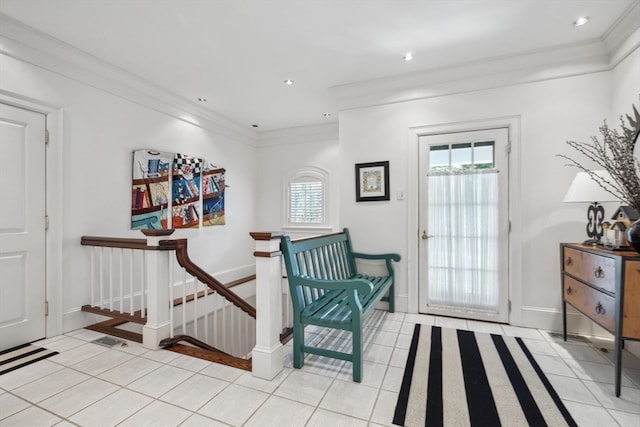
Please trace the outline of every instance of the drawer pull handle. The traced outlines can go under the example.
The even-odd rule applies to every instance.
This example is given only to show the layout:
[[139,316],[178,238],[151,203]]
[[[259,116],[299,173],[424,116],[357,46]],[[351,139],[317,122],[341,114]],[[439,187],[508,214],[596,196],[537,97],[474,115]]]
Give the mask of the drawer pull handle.
[[565,261],[565,263],[568,267],[569,266],[573,263],[573,261],[571,257],[567,257]]
[[606,312],[605,308],[604,308],[600,302],[596,305],[595,310],[595,312],[600,315],[604,315]]
[[571,295],[573,291],[571,287],[569,287],[571,286],[567,287],[566,291],[567,295]]
[[605,274],[604,275],[604,270],[599,266],[595,271],[594,273],[596,278],[600,278],[598,279],[604,278]]

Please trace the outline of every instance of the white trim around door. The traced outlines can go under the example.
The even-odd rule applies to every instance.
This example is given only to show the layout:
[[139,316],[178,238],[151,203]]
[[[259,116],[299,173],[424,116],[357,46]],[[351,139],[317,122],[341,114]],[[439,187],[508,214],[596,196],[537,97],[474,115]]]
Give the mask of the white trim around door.
[[408,258],[408,311],[416,314],[419,310],[419,247],[421,240],[419,214],[419,139],[423,136],[501,128],[508,128],[510,147],[509,184],[509,214],[511,230],[509,234],[508,252],[509,264],[509,292],[511,308],[508,318],[508,323],[519,324],[522,314],[521,269],[521,206],[519,189],[521,184],[520,174],[521,169],[520,150],[520,116],[510,116],[461,122],[411,127],[408,131],[408,196],[408,246],[407,250]]
[[46,118],[46,126],[49,136],[49,142],[46,149],[46,212],[49,218],[49,227],[46,233],[46,271],[45,275],[46,285],[45,291],[48,304],[48,315],[46,319],[46,336],[49,337],[61,334],[63,330],[62,256],[63,252],[62,240],[63,232],[63,204],[63,142],[62,132],[63,128],[63,110],[42,100],[29,99],[11,92],[0,90],[0,102],[44,114]]

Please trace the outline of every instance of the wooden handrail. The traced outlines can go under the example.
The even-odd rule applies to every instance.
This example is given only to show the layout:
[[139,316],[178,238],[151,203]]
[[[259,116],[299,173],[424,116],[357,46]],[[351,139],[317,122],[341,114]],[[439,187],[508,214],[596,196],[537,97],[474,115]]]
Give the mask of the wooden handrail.
[[187,245],[187,239],[160,240],[158,246],[149,246],[146,239],[123,238],[88,236],[81,236],[81,245],[105,247],[114,247],[128,249],[155,250],[175,250],[178,262],[186,271],[213,290],[250,316],[256,319],[256,309],[232,291],[226,286],[191,261],[188,254]]
[[106,237],[88,236],[81,236],[81,245],[89,246],[108,247],[114,247],[126,249],[158,250],[160,248],[156,246],[147,246],[147,239],[123,238]]
[[163,240],[159,241],[159,247],[165,250],[175,250],[178,262],[187,272],[212,289],[246,313],[256,319],[256,309],[208,273],[191,261],[188,254],[187,245],[187,239],[175,239],[173,240]]

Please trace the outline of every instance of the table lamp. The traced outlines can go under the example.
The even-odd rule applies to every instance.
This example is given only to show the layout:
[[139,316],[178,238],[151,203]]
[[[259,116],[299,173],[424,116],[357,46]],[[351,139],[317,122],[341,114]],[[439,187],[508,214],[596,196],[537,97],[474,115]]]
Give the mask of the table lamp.
[[[590,203],[587,213],[588,222],[586,228],[588,239],[582,243],[594,245],[598,243],[603,234],[602,224],[604,217],[604,209],[600,202],[608,202],[621,201],[621,199],[615,196],[604,189],[586,172],[581,171],[577,173],[570,186],[562,202]],[[591,171],[606,182],[614,182],[609,173],[604,170]]]

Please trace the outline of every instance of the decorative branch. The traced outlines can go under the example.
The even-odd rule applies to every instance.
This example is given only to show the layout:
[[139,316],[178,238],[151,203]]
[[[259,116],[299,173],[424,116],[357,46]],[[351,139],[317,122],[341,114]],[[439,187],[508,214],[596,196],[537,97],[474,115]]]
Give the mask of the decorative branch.
[[602,136],[602,143],[597,137],[593,136],[590,143],[567,141],[566,143],[584,157],[608,172],[611,177],[611,181],[596,175],[592,170],[588,169],[578,161],[566,155],[557,155],[568,161],[567,166],[575,167],[585,172],[603,189],[616,197],[620,198],[626,203],[640,213],[640,161],[634,155],[634,149],[640,134],[640,115],[636,107],[632,105],[633,116],[625,115],[630,126],[626,126],[623,116],[619,117],[622,132],[609,128],[605,120],[599,129]]

